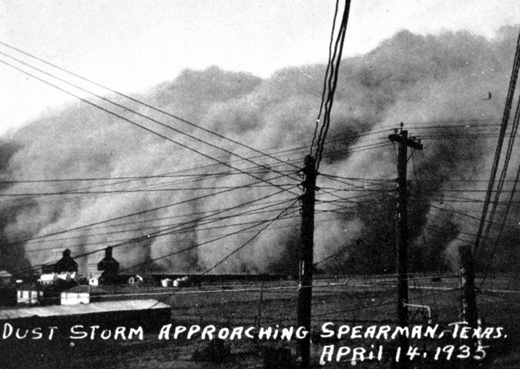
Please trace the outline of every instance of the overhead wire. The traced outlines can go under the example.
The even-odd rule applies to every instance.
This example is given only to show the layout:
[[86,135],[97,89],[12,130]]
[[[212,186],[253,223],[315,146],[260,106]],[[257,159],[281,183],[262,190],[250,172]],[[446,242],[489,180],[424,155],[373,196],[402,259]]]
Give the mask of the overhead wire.
[[[334,42],[334,47],[328,61],[327,72],[324,78],[324,85],[326,92],[324,95],[325,99],[322,98],[322,104],[324,107],[324,115],[317,138],[312,140],[312,142],[316,141],[315,160],[315,170],[318,172],[322,157],[326,138],[330,125],[330,116],[333,104],[334,94],[336,89],[339,71],[349,15],[350,9],[350,0],[346,0],[344,6],[343,13],[339,28],[338,33]],[[331,45],[334,35],[334,31],[336,20],[336,14],[334,20],[334,24],[332,28]],[[337,0],[336,9],[338,8],[339,0]]]
[[[255,224],[240,230],[228,233],[207,241],[199,243],[195,245],[184,248],[155,258],[126,268],[122,271],[130,270],[148,263],[151,261],[155,262],[156,261],[179,254],[184,252],[189,251],[196,249],[213,242],[219,241],[225,238],[239,234],[254,228],[262,224],[268,224],[257,233],[256,233],[254,237],[249,240],[244,244],[240,248],[240,249],[244,247],[248,244],[270,225],[275,220],[279,219],[284,212],[295,204],[299,200],[295,200],[293,204],[287,208],[282,211],[278,216],[270,220],[263,220]],[[224,260],[239,250],[237,249],[227,256]],[[207,273],[208,271],[204,272]]]
[[223,258],[211,267],[202,273],[207,274],[214,270],[232,256],[247,246],[272,224],[276,221],[280,219],[286,211],[293,207],[300,199],[296,199],[293,203],[283,210],[275,217],[266,222],[265,226],[261,229],[245,242],[241,245],[228,254]]
[[[230,189],[223,190],[216,193],[212,193],[195,197],[195,198],[186,199],[165,205],[160,206],[149,209],[144,210],[107,219],[75,227],[70,228],[63,230],[49,233],[44,235],[27,238],[10,242],[5,244],[4,246],[9,246],[27,242],[33,240],[45,238],[66,233],[73,231],[92,227],[94,226],[132,217],[149,213],[168,208],[175,206],[181,205],[189,202],[204,199],[213,196],[233,191],[239,189],[248,188],[252,183]],[[259,183],[263,181],[254,182],[254,183]]]
[[[50,74],[40,70],[39,68],[36,68],[29,65],[29,67],[31,67],[55,78],[73,86],[83,91],[88,92],[101,99],[105,101],[111,102],[117,106],[121,107],[120,104],[115,103],[111,101],[84,89],[74,84],[73,84],[51,75]],[[135,114],[136,114],[143,116],[141,114],[134,111],[131,111]],[[14,60],[16,60],[26,65],[28,64],[26,63],[22,62],[16,59]],[[9,55],[3,54],[11,58]],[[48,83],[49,82],[41,80],[44,82]],[[126,97],[126,95],[119,94],[121,95]],[[117,93],[116,91],[110,90],[112,91]],[[138,101],[134,99],[133,99],[133,101]],[[248,160],[245,158],[240,158],[243,159]],[[64,92],[71,93],[67,91],[66,91]],[[19,70],[21,69],[17,68],[15,68]],[[222,163],[220,164],[224,164],[226,163]],[[127,110],[129,109],[124,108]],[[150,119],[149,117],[146,118]],[[261,154],[264,155],[264,153]],[[179,117],[174,117],[177,118]]]
[[[322,129],[323,127],[323,131],[321,131],[325,134],[323,135],[326,135],[327,131],[323,126]],[[326,190],[330,190],[335,191],[338,189],[328,188],[324,188]],[[282,163],[286,164],[291,162],[286,161],[288,162],[284,162]],[[311,145],[311,151],[312,149],[312,143]],[[378,148],[376,147],[371,147],[374,148]],[[114,191],[112,192],[116,192],[118,191]],[[338,67],[339,69],[339,64]],[[350,152],[352,152],[351,150]],[[242,160],[241,158],[240,160]],[[321,155],[320,156],[321,158]]]
[[314,144],[316,140],[321,116],[325,102],[327,87],[327,77],[330,71],[333,57],[333,47],[335,30],[337,19],[339,7],[339,0],[336,0],[334,14],[332,23],[332,27],[329,44],[329,49],[328,60],[324,77],[322,91],[320,106],[317,118],[316,119],[315,127],[313,137],[311,142],[309,155],[313,156],[312,155]]
[[[183,133],[174,128],[163,124],[163,123],[132,110],[112,101],[91,92],[74,84],[52,75],[42,70],[10,56],[0,52],[2,54],[40,72],[59,80],[83,91],[91,94],[103,100],[130,111],[138,115],[146,118],[154,122],[170,128],[179,133]],[[80,99],[105,111],[129,122],[148,131],[156,134],[163,138],[168,139],[167,137],[137,123],[121,116],[113,112],[80,97],[67,90],[65,90],[47,81],[37,77],[32,74],[3,61],[3,63],[31,76],[39,80]],[[204,154],[197,150],[188,147],[188,146],[181,144],[181,146],[192,150],[204,156],[208,157],[210,156]],[[223,149],[196,138],[190,135],[187,136],[189,137],[205,143],[213,147]],[[179,144],[179,142],[169,139],[169,141]],[[228,163],[220,162],[222,164],[230,166]],[[250,173],[248,174],[251,175],[255,178],[259,178]],[[255,164],[261,166],[263,165],[260,164],[252,162]],[[241,159],[248,160],[245,158],[241,157]],[[231,153],[225,149],[224,151]],[[276,186],[276,184],[272,184],[270,185]],[[240,169],[234,168],[236,169],[240,171]],[[267,180],[266,183],[270,183]]]
[[[484,239],[488,238],[489,234],[490,234],[492,222],[495,216],[501,194],[504,192],[503,187],[507,173],[509,164],[511,157],[518,128],[520,115],[520,97],[519,97],[516,111],[512,126],[511,134],[508,143],[506,153],[502,167],[502,169],[495,192],[495,199],[492,204],[492,208],[489,216],[490,220],[484,233]],[[516,181],[509,200],[506,206],[506,210],[502,216],[502,223],[506,223],[505,222],[513,201],[513,195],[516,188]],[[498,232],[499,236],[503,229],[501,228]],[[520,35],[519,37],[519,51],[520,49]]]
[[[497,204],[500,193],[504,192],[502,188],[506,175],[508,166],[511,156],[516,135],[517,135],[518,129],[520,122],[520,98],[519,96],[512,127],[512,131],[507,150],[499,183],[496,193],[495,201],[493,204],[492,215],[489,217],[491,221],[488,224],[485,235],[483,236],[484,242],[491,237],[489,236],[492,223]],[[520,162],[513,183],[513,188],[510,190],[509,199],[506,203],[501,219],[499,227],[494,238],[491,254],[486,258],[488,267],[484,272],[484,276],[479,287],[481,288],[488,277],[498,248],[498,244],[506,224],[507,218],[512,206],[514,195],[517,193],[516,190],[517,185],[520,178]],[[520,35],[519,37],[519,44],[520,42]]]
[[[195,227],[197,231],[204,231],[228,227],[232,227],[238,225],[248,224],[251,222],[244,222],[208,227],[207,225],[239,217],[250,217],[248,216],[270,213],[279,210],[280,205],[293,200],[292,199],[280,200],[282,201],[271,202],[267,205],[239,213],[204,221],[201,220],[188,227],[180,229],[170,234],[183,234],[189,232],[193,232]],[[152,222],[157,221],[154,219],[144,221],[118,225],[120,227],[132,226],[136,224],[140,226],[134,228],[115,230],[93,233],[89,233],[89,238],[102,237],[103,242],[82,242],[68,247],[86,247],[102,243],[107,244],[103,236],[126,234],[138,231],[145,232],[149,230],[167,227],[175,226],[179,223],[172,223],[153,225],[143,225],[144,222]],[[39,240],[30,242],[31,246],[48,243],[54,243],[64,241],[83,239],[83,235],[67,237]],[[36,250],[26,250],[26,253],[63,249],[63,245],[58,247],[44,248],[39,248]],[[181,217],[183,218],[192,217],[196,214],[177,216],[167,218],[176,218]],[[211,211],[198,214],[210,215]],[[114,242],[124,241],[122,240],[110,240]],[[99,228],[94,228],[94,230],[99,230]],[[128,240],[128,237],[123,240]]]
[[[218,160],[213,157],[172,139],[149,128],[145,127],[110,110],[104,108],[73,93],[34,75],[33,74],[23,70],[4,61],[0,61],[1,62],[37,79],[77,98],[106,112],[126,121],[143,129],[167,140],[175,143],[183,147],[193,151],[201,155],[216,161],[233,169],[237,170],[260,180],[267,183],[271,184],[276,187],[281,188],[281,187],[266,180],[250,173],[245,172],[226,163]],[[162,123],[152,120],[160,124]]]
[[[205,215],[199,218],[182,223],[169,227],[167,227],[159,231],[149,233],[143,236],[133,238],[127,241],[112,245],[113,248],[124,246],[128,244],[131,244],[145,240],[150,240],[155,238],[164,236],[169,235],[176,229],[182,226],[190,225],[226,212],[243,207],[247,205],[255,203],[259,201],[264,200],[283,193],[285,191],[277,191],[279,192],[272,193],[261,198],[254,199],[225,209],[221,211],[213,213],[209,215]],[[76,258],[87,256],[102,250],[96,250],[96,251],[76,256]]]
[[[33,74],[4,61],[0,59],[0,62],[55,88],[76,98],[94,107],[103,111],[146,131],[175,144],[183,148],[194,152],[211,160],[216,161],[220,164],[248,175],[256,179],[261,179],[260,177],[244,171],[212,156],[179,141],[171,138],[154,130],[125,117],[113,111],[103,107],[70,91],[62,88],[53,83],[36,76]],[[130,108],[122,105],[109,99],[87,90],[75,84],[55,76],[29,64],[12,57],[0,51],[0,55],[4,55],[28,67],[75,88],[92,95],[101,100],[109,103],[122,109],[126,112],[130,112],[136,115],[177,133],[231,155],[236,156],[253,164],[265,168],[263,169],[272,170],[268,167],[257,163],[221,146],[208,142],[157,120]],[[265,181],[275,187],[278,185]]]
[[516,49],[511,76],[501,125],[499,137],[496,148],[488,185],[488,191],[484,203],[480,222],[475,243],[473,247],[473,254],[475,255],[478,253],[481,242],[481,236],[484,230],[484,226],[492,194],[492,190],[494,186],[499,163],[502,150],[502,146],[508,124],[511,107],[513,100],[517,80],[520,67],[520,33],[517,42]]
[[[94,94],[95,96],[104,100],[107,101],[107,99],[106,99]],[[79,87],[72,84],[73,86],[79,88]],[[82,90],[87,92],[87,91],[81,88],[80,89]],[[47,83],[49,82],[45,81],[43,81]],[[67,91],[65,91],[69,93],[71,92]],[[133,123],[135,124],[135,122],[130,122]],[[220,163],[223,164],[227,164],[225,163]],[[62,79],[57,78],[60,80]],[[118,105],[119,107],[119,104],[115,104]],[[268,183],[270,182],[265,181]],[[64,81],[67,83],[68,83],[68,82]],[[134,113],[136,113],[135,110]],[[243,159],[245,158],[240,158]],[[17,69],[19,69],[18,67]],[[36,69],[38,69],[37,67]],[[46,74],[48,74],[47,72]],[[163,135],[162,137],[164,137]],[[44,71],[44,73],[45,73],[45,72]],[[56,78],[56,77],[55,76],[55,78]],[[41,79],[40,78],[40,80],[41,80]],[[70,84],[71,83],[69,83],[69,84]],[[55,85],[55,87],[56,87],[56,86]],[[73,95],[74,95],[74,94],[73,93]],[[85,100],[84,99],[84,101],[85,101]],[[88,102],[88,101],[87,100],[87,102]],[[113,102],[112,101],[112,103],[113,103]],[[128,110],[128,109],[127,108],[127,110]],[[140,126],[140,125],[139,124],[139,126]],[[256,163],[255,162],[255,164],[256,164]]]
[[57,65],[44,60],[31,54],[14,47],[4,42],[0,41],[0,45],[7,47],[29,57],[53,67],[61,71],[99,87],[104,89],[124,98],[144,106],[155,111],[175,119],[190,126],[216,136],[232,143],[243,147],[262,155],[281,162],[284,162],[278,158],[273,157],[268,154],[242,142],[230,138],[220,134],[219,133],[193,123],[186,119],[163,110],[125,94],[93,81],[63,68]]
[[[283,193],[285,191],[277,191],[279,192],[272,193],[261,198],[254,199],[225,209],[224,210],[207,215],[168,227],[158,231],[148,233],[142,236],[134,237],[127,240],[110,245],[108,245],[114,249],[130,245],[143,241],[150,241],[159,237],[163,237],[171,234],[181,227],[189,226],[203,220],[226,212],[235,209],[264,200]],[[104,248],[73,256],[75,260],[84,257],[103,251]],[[26,267],[18,272],[25,272],[35,270],[49,264],[39,264],[41,265],[34,266],[28,269]]]

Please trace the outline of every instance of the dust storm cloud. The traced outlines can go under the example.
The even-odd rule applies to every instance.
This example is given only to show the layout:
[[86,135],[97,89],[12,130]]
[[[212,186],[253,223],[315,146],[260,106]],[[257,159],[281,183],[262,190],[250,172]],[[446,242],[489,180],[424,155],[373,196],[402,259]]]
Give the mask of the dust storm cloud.
[[[225,217],[245,211],[237,206],[298,184],[297,170],[268,158],[254,158],[261,168],[232,156],[231,151],[250,158],[258,154],[124,98],[109,94],[108,98],[126,106],[127,110],[113,108],[106,101],[98,104],[176,141],[218,159],[219,164],[81,101],[47,113],[0,141],[1,201],[1,267],[13,270],[55,261],[66,247],[71,249],[74,257],[134,238],[140,241],[114,249],[114,257],[126,268],[137,265],[173,271],[205,271],[252,237],[254,232],[238,232],[254,222],[273,218],[294,200],[298,190],[266,200],[280,203],[269,212],[259,211],[263,203],[251,204],[253,211],[236,218]],[[403,121],[413,135],[423,137],[424,151],[416,154],[409,166],[411,229],[411,270],[449,268],[458,244],[474,240],[493,156],[512,66],[517,30],[508,26],[490,40],[464,32],[422,36],[402,31],[367,54],[343,60],[332,115],[331,128],[320,171],[315,238],[315,261],[337,254],[334,258],[317,266],[324,271],[363,272],[393,271],[395,154],[391,145],[363,150],[375,142],[388,142],[387,135]],[[299,167],[311,141],[321,97],[324,64],[285,68],[266,79],[213,67],[200,71],[186,70],[178,76],[135,98],[231,139],[270,153]],[[214,270],[221,272],[294,272],[299,229],[297,204],[289,210],[293,216],[276,222]],[[498,244],[495,266],[518,265],[515,248],[520,231],[510,221]],[[147,115],[218,147],[211,147],[146,120],[129,110]],[[343,185],[333,178],[366,178],[359,186],[345,185],[346,191],[335,193],[348,201],[341,202],[331,191]],[[99,261],[103,254],[95,253],[78,259],[81,269]],[[167,227],[185,232],[172,232],[159,237],[147,237]],[[129,214],[138,215],[86,228],[85,226]],[[519,219],[520,208],[514,202],[508,219]],[[216,215],[220,222],[210,223],[211,215],[232,207],[238,208]],[[233,235],[200,247],[195,246],[237,231]],[[511,189],[515,170],[510,171],[505,189]],[[291,177],[274,179],[278,172],[291,173]],[[86,181],[42,181],[54,179],[90,179]],[[511,162],[511,168],[519,168],[518,154]],[[278,188],[265,183],[251,184],[262,180],[277,184]],[[229,166],[241,168],[242,173],[234,172]],[[491,245],[483,254],[493,252]]]

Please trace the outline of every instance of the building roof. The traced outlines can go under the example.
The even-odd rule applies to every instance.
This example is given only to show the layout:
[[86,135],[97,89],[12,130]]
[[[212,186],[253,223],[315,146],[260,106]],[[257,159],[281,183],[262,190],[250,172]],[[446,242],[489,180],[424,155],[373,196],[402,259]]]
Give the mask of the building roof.
[[170,308],[170,306],[152,299],[144,300],[132,300],[116,301],[92,303],[88,304],[66,305],[57,305],[22,308],[0,309],[0,320],[7,320],[23,318],[38,317],[45,317],[77,315],[113,312],[129,311]]
[[97,271],[92,272],[90,276],[89,275],[89,280],[92,279],[97,279],[95,278],[99,279],[102,276],[103,272],[104,271],[99,271],[95,270]]

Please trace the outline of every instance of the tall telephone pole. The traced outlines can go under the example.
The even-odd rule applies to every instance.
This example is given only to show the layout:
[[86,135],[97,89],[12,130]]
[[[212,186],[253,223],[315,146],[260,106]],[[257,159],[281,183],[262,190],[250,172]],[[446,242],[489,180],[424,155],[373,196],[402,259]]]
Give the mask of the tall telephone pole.
[[[397,170],[398,175],[397,182],[398,203],[397,207],[398,225],[397,248],[397,307],[398,325],[401,327],[408,327],[409,323],[408,318],[408,272],[407,268],[408,258],[408,233],[407,210],[407,175],[408,147],[418,150],[422,150],[423,146],[420,142],[415,140],[413,137],[409,138],[408,131],[402,129],[403,124],[401,122],[401,129],[393,134],[389,135],[389,140],[398,143]],[[408,368],[408,361],[406,355],[409,345],[408,339],[405,335],[401,335],[399,339],[399,344],[400,356],[399,367],[402,369]]]
[[[478,329],[478,311],[476,301],[473,257],[471,245],[459,245],[460,269],[459,275],[461,287],[461,321],[466,322],[468,326],[474,329]],[[472,354],[471,357],[479,345],[478,339],[473,338],[464,343],[469,346]],[[476,367],[476,363],[471,359],[469,360],[461,360],[461,368],[471,368]]]
[[473,257],[471,247],[468,245],[461,245],[459,248],[460,262],[461,266],[460,271],[460,275],[462,291],[462,306],[461,311],[462,319],[467,322],[470,327],[477,328],[478,314],[475,291],[474,270]]
[[301,239],[301,245],[299,263],[299,281],[298,298],[297,321],[299,327],[304,327],[308,334],[302,339],[298,340],[298,357],[301,369],[310,369],[310,340],[311,318],[312,289],[313,267],[313,251],[314,219],[316,180],[317,173],[316,168],[316,160],[310,155],[305,157],[303,173],[304,177],[303,184],[303,193],[301,198],[302,206]]

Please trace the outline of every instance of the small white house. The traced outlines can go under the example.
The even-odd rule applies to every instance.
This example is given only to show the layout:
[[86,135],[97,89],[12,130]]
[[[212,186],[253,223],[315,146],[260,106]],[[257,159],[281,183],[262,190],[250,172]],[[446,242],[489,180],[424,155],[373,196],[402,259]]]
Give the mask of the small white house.
[[96,271],[92,273],[89,279],[89,285],[93,286],[97,286],[101,285],[100,277],[101,277],[103,272],[101,271]]
[[32,290],[18,290],[17,293],[17,302],[18,304],[29,305],[34,305],[39,304],[40,297],[41,298],[43,298],[43,293],[42,291]]

